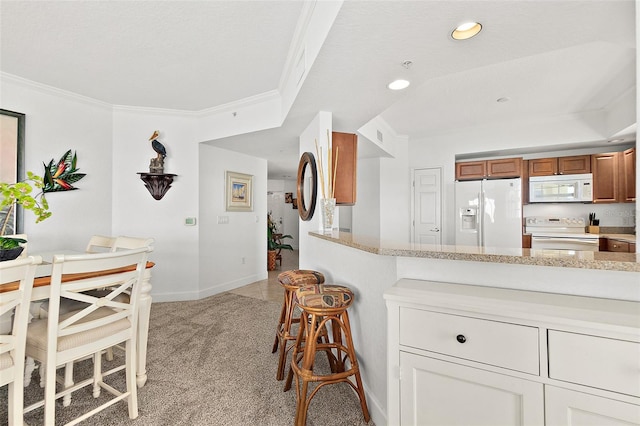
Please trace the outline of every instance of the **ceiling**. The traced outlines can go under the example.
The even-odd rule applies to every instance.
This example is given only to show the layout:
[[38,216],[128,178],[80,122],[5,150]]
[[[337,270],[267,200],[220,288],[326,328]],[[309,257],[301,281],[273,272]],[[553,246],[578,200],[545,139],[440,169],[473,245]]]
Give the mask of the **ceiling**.
[[[379,114],[396,132],[414,139],[489,122],[527,117],[554,116],[602,109],[636,85],[635,4],[633,0],[565,1],[345,1],[282,127],[218,140],[209,143],[267,159],[270,179],[295,176],[298,160],[298,136],[318,111],[332,111],[334,130],[353,132]],[[303,5],[301,1],[129,1],[125,2],[1,1],[1,71],[117,105],[198,111],[278,89]],[[448,35],[456,24],[475,19],[483,24],[483,31],[470,41],[455,41]],[[386,84],[399,76],[411,80],[411,87],[398,93],[386,89]],[[408,70],[400,65],[407,59],[414,63]],[[509,97],[509,102],[495,102],[500,97]]]

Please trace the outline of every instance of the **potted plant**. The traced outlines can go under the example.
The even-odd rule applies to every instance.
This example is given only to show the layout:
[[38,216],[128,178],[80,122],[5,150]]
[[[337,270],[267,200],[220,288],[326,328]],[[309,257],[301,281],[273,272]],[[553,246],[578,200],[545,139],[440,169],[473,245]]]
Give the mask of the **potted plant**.
[[267,256],[267,262],[268,270],[271,271],[276,269],[276,261],[281,250],[293,250],[293,247],[289,244],[282,243],[283,240],[287,238],[294,238],[290,235],[283,235],[277,232],[277,226],[270,213],[267,216],[267,248],[268,249]]
[[[44,185],[43,178],[34,174],[29,171],[25,180],[15,183],[8,183],[0,182],[0,193],[2,200],[0,203],[0,210],[5,214],[0,219],[0,261],[8,260],[12,260],[18,257],[23,250],[22,244],[26,243],[25,239],[8,236],[3,236],[7,231],[8,226],[15,213],[15,208],[16,204],[21,205],[24,209],[32,211],[36,216],[36,223],[40,222],[51,216],[48,204],[43,191]],[[41,191],[34,196],[31,195],[34,186]]]

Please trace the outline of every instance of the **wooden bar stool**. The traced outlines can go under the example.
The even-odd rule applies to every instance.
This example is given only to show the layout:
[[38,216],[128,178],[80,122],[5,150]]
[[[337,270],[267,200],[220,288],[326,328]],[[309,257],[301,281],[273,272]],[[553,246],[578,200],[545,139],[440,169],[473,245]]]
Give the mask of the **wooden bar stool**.
[[[307,413],[311,400],[323,385],[346,382],[355,390],[359,398],[365,422],[369,422],[370,418],[362,383],[357,358],[353,344],[347,308],[353,303],[354,296],[351,290],[342,286],[320,284],[312,286],[303,286],[294,292],[293,301],[301,310],[300,327],[293,351],[291,365],[285,390],[291,385],[292,376],[295,376],[297,401],[295,425],[302,426],[306,424]],[[330,361],[331,373],[322,375],[313,371],[316,355],[319,351],[326,352],[334,361]],[[333,339],[321,339],[328,326]],[[309,382],[320,382],[308,396]],[[349,379],[352,375],[355,379],[355,384]]]
[[[319,272],[311,270],[290,270],[278,274],[278,280],[280,284],[284,289],[284,298],[278,323],[272,353],[275,353],[280,346],[278,367],[276,376],[277,380],[283,380],[287,353],[294,343],[296,336],[291,334],[291,325],[299,322],[299,317],[295,317],[295,305],[292,300],[294,292],[302,286],[309,285],[314,285],[323,283],[325,279],[323,274]],[[290,340],[292,345],[287,345]]]

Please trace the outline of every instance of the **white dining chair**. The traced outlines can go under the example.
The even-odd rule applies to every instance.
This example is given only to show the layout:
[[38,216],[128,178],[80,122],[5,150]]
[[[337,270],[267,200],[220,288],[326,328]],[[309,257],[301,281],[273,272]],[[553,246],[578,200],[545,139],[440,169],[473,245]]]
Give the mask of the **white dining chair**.
[[[93,235],[89,241],[86,250],[87,253],[98,253],[108,251],[113,252],[121,250],[125,250],[143,248],[152,248],[154,238],[147,238],[123,236],[116,237],[99,235]],[[81,309],[84,305],[76,300],[62,299],[60,305],[60,315],[64,314],[74,310]],[[73,376],[74,362],[72,361],[65,365],[63,384],[67,388],[74,386]],[[44,302],[40,308],[40,318],[47,318],[48,314],[49,306],[48,302]],[[105,350],[105,360],[110,361],[114,360],[113,348],[111,347]],[[99,297],[107,291],[103,289],[97,289],[88,292],[94,296]],[[71,405],[71,393],[64,395],[63,402],[64,407]],[[127,294],[123,293],[118,297],[119,301],[126,302]],[[41,387],[45,386],[44,381],[45,375],[41,370]]]
[[91,236],[85,251],[88,253],[94,253],[114,251],[113,246],[116,239],[115,237],[98,235]]
[[129,249],[133,249],[145,247],[152,247],[154,242],[153,238],[121,236],[116,237],[112,247],[112,251],[125,250]]
[[[28,326],[26,353],[44,365],[45,383],[45,395],[44,400],[25,408],[25,413],[44,405],[44,424],[55,424],[55,403],[57,399],[87,386],[93,385],[93,396],[97,398],[103,389],[115,397],[71,421],[69,425],[76,424],[120,400],[126,400],[130,419],[138,417],[136,378],[136,347],[139,292],[150,248],[145,248],[107,253],[54,256],[50,290],[48,318],[34,321]],[[61,391],[56,394],[56,368],[93,355],[93,376]],[[123,343],[125,351],[125,364],[108,371],[102,372],[101,353],[108,348]],[[120,391],[105,383],[103,378],[122,369],[126,370],[126,391]],[[74,300],[87,304],[85,308],[64,314],[60,314],[60,302],[62,298]],[[100,271],[113,271],[108,274],[63,282],[62,275],[95,273]],[[109,289],[108,293],[99,297],[86,293],[98,289]],[[118,300],[118,296],[126,292],[130,293],[126,301]],[[123,272],[112,272],[118,268],[132,267]]]
[[16,289],[0,293],[0,316],[13,312],[13,324],[9,334],[0,334],[0,386],[8,385],[8,425],[23,425],[23,386],[25,355],[25,347],[30,301],[36,265],[42,262],[41,256],[32,256],[26,258],[0,262],[0,285],[16,282],[19,284]]

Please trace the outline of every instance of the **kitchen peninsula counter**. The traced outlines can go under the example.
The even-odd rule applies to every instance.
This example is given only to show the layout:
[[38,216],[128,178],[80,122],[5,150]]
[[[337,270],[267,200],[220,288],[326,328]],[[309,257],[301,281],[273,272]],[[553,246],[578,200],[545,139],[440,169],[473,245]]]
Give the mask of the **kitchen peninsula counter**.
[[496,248],[482,248],[467,246],[459,246],[445,245],[439,246],[418,245],[406,243],[382,242],[374,238],[357,236],[351,233],[339,232],[335,231],[331,234],[325,234],[310,232],[311,236],[374,254],[389,256],[482,262],[574,268],[632,272],[640,272],[640,255],[636,253],[602,252],[571,251],[563,250],[540,250],[516,248],[512,249]]
[[591,298],[622,300],[640,302],[640,262],[637,254],[608,252],[579,252],[570,256],[555,250],[542,252],[529,249],[497,250],[480,249],[473,247],[447,246],[430,248],[364,237],[349,233],[335,232],[327,236],[312,230],[300,235],[300,268],[317,270],[325,275],[327,283],[347,286],[354,291],[354,301],[349,313],[355,346],[361,359],[360,367],[363,379],[367,386],[367,398],[374,422],[378,424],[387,424],[386,411],[387,390],[386,359],[387,337],[386,306],[382,295],[400,280],[410,279],[416,282],[436,282],[579,296]]

